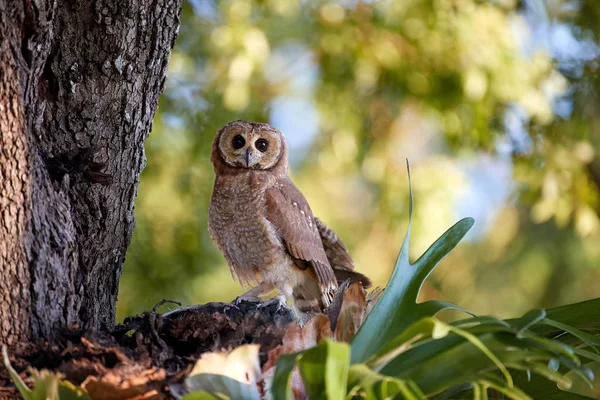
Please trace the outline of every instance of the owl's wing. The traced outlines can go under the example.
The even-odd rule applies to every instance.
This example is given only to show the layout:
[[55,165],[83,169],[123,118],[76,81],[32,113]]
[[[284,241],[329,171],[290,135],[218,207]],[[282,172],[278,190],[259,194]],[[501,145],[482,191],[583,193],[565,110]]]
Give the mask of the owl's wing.
[[319,219],[314,217],[322,242],[323,246],[329,262],[333,269],[336,277],[341,283],[349,278],[352,282],[356,281],[360,281],[366,289],[371,286],[371,282],[369,278],[353,270],[354,268],[354,263],[348,252],[347,248],[335,232]]
[[297,267],[304,269],[318,281],[322,296],[324,305],[328,306],[332,301],[334,292],[337,287],[337,280],[330,265],[321,240],[317,225],[307,201],[300,191],[289,181],[283,181],[276,187],[271,188],[266,191],[267,218],[276,228],[287,250],[294,260]]
[[335,233],[335,232],[319,219],[314,217],[320,237],[326,254],[330,264],[333,268],[350,270],[354,270],[354,263],[348,252],[347,248]]

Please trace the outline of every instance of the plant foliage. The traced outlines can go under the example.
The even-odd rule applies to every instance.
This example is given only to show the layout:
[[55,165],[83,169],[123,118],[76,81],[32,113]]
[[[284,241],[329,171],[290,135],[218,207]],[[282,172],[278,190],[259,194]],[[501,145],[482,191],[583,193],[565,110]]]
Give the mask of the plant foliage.
[[31,391],[11,365],[8,356],[6,347],[2,347],[3,362],[14,384],[24,400],[92,400],[85,390],[63,379],[62,375],[51,373],[47,371],[38,371],[30,368],[30,373],[34,383],[34,387]]
[[[544,394],[544,399],[582,399],[591,397],[568,392],[574,381],[584,382],[591,389],[594,385],[594,374],[587,364],[600,362],[599,347],[600,299],[549,310],[534,310],[519,318],[504,320],[489,316],[475,316],[452,323],[446,323],[434,318],[441,310],[452,309],[466,311],[453,304],[436,300],[420,303],[416,302],[421,287],[427,277],[441,260],[452,251],[473,225],[473,219],[465,218],[449,229],[414,263],[409,263],[410,224],[389,284],[349,344],[326,339],[316,346],[280,357],[271,383],[269,395],[276,399],[293,399],[292,378],[296,367],[300,374],[304,391],[308,398],[340,399],[347,398],[385,399],[390,398],[419,399],[449,399],[456,395],[487,399],[488,392],[493,391],[498,398],[524,399],[539,398],[537,391]],[[410,216],[414,201],[410,190]]]
[[[518,318],[504,320],[491,316],[477,316],[453,304],[436,300],[416,303],[422,284],[439,262],[452,251],[473,225],[473,218],[465,218],[449,229],[413,264],[409,260],[410,223],[391,278],[383,293],[376,291],[367,296],[359,283],[341,286],[337,311],[313,317],[304,327],[291,326],[279,347],[269,351],[269,359],[261,372],[258,345],[244,345],[230,351],[204,353],[185,381],[185,400],[212,399],[258,399],[262,396],[281,400],[307,396],[311,399],[387,399],[391,398],[443,400],[457,398],[487,399],[491,391],[496,397],[523,400],[535,398],[573,400],[597,398],[599,386],[593,372],[600,370],[600,299],[546,310],[533,310]],[[11,367],[4,348],[4,362],[16,386],[25,399],[89,399],[87,393],[62,380],[61,375],[32,371],[34,387],[31,391]],[[435,318],[436,314],[447,309],[461,310],[472,316],[448,324]],[[413,207],[412,189],[410,191],[410,217]]]

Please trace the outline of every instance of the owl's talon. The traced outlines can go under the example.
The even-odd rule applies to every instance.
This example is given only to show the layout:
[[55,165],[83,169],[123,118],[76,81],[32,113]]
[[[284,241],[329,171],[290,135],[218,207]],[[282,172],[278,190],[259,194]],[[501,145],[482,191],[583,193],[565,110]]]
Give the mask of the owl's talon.
[[283,309],[288,307],[287,304],[285,296],[283,294],[279,294],[268,300],[258,305],[257,308],[265,308],[275,304],[277,305],[276,312],[278,312],[282,310]]
[[232,303],[233,305],[237,306],[239,305],[243,302],[250,302],[259,303],[262,301],[259,297],[243,295],[239,295],[241,296],[236,297]]

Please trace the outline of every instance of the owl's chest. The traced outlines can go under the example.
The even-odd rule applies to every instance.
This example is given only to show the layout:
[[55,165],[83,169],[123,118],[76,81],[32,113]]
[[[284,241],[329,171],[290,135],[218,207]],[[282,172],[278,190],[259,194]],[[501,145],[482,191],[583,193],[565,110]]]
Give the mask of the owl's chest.
[[261,229],[261,217],[264,217],[265,201],[264,191],[254,191],[246,190],[238,187],[225,189],[219,188],[215,188],[211,201],[209,215],[209,222],[211,231],[214,231],[220,238],[225,233],[227,237],[234,232],[244,233],[249,232],[256,233],[255,231]]
[[226,187],[215,186],[209,212],[209,230],[230,265],[239,274],[278,262],[284,255],[281,244],[272,225],[265,217],[266,207],[265,190],[261,188],[250,187],[242,182],[235,185],[230,185]]

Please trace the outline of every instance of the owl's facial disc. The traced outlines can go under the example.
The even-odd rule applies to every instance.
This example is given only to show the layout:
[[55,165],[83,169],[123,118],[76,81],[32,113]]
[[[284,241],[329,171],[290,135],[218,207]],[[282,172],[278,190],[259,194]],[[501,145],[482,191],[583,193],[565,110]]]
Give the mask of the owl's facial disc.
[[234,126],[223,131],[219,140],[219,150],[224,161],[231,166],[238,168],[257,169],[268,169],[274,166],[279,159],[283,146],[282,142],[283,138],[280,133],[269,126],[270,129],[265,129],[259,126],[249,131],[240,126]]

